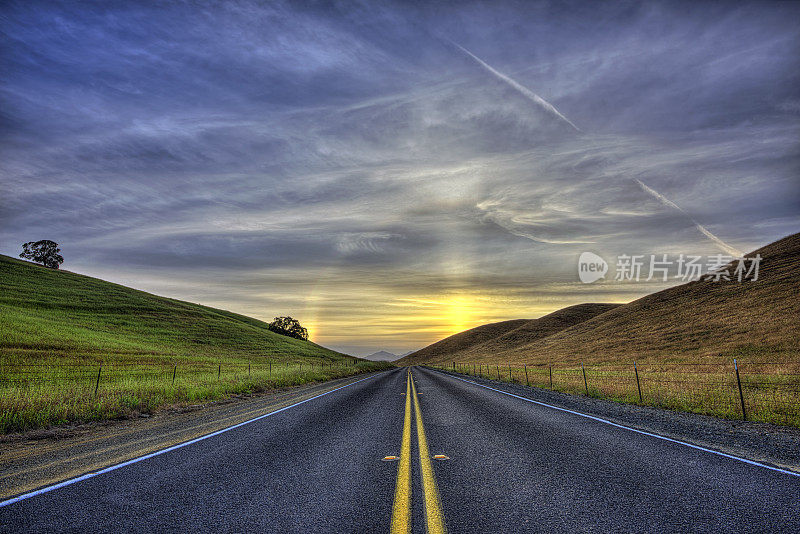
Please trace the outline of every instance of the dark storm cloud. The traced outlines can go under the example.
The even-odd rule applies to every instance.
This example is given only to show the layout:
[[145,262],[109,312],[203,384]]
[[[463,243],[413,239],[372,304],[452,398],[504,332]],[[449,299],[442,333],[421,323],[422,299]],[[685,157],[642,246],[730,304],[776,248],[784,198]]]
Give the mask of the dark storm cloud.
[[[419,346],[461,323],[441,321],[464,298],[479,301],[468,320],[476,322],[535,314],[583,300],[626,300],[650,287],[592,286],[596,299],[575,285],[574,260],[583,249],[600,253],[719,252],[693,220],[739,250],[747,250],[798,230],[800,93],[798,5],[784,3],[621,2],[323,3],[306,5],[239,1],[170,3],[10,2],[0,12],[2,39],[0,97],[0,242],[4,253],[16,255],[19,242],[48,237],[62,243],[69,268],[266,317],[291,312],[316,322],[319,339],[343,348],[374,346],[407,334],[405,349]],[[540,96],[581,129],[579,133],[520,92],[515,82]],[[439,321],[439,330],[426,330],[413,318],[418,311],[442,312],[418,321]],[[673,210],[641,188],[637,179],[685,210]],[[493,74],[457,47],[464,47],[502,76]]]

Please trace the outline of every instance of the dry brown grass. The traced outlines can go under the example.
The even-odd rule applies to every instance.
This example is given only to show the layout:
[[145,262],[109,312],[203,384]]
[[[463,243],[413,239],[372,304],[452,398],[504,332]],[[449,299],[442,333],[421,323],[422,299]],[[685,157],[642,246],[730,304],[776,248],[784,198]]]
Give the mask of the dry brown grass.
[[569,393],[608,399],[635,404],[639,404],[735,419],[744,418],[741,403],[744,399],[746,419],[800,427],[800,362],[792,364],[772,363],[746,363],[739,366],[742,393],[740,397],[736,374],[733,364],[637,364],[637,370],[631,365],[607,364],[578,366],[560,365],[528,365],[521,367],[506,364],[452,363],[445,365],[439,364],[432,367],[495,380],[522,384]]
[[[738,388],[734,386],[733,358],[739,361],[744,395],[752,419],[800,426],[800,234],[794,234],[747,255],[761,254],[762,260],[758,281],[699,281],[681,285],[587,316],[574,313],[577,307],[566,308],[537,320],[524,323],[495,337],[448,352],[447,339],[402,359],[401,364],[431,364],[451,368],[454,361],[470,372],[473,365],[494,366],[511,366],[512,379],[520,382],[524,364],[528,366],[531,385],[549,386],[549,370],[552,366],[555,388],[573,393],[586,393],[580,365],[586,368],[590,394],[630,402],[639,402],[638,390],[631,386],[634,360],[638,363],[645,404],[728,417],[741,417]],[[548,371],[548,381],[539,380],[543,369]]]
[[460,361],[486,361],[484,356],[508,350],[513,347],[524,346],[617,307],[619,304],[604,304],[589,303],[567,307],[537,319],[519,319],[483,325],[449,337],[422,349],[398,361],[401,365],[405,363],[415,363],[419,361],[433,362]]
[[[464,334],[459,334],[423,349],[401,360],[400,364],[464,362],[527,364],[555,363],[560,364],[633,362],[681,362],[727,364],[735,357],[748,362],[783,362],[790,364],[800,361],[800,234],[795,234],[751,253],[763,256],[758,281],[730,282],[698,281],[673,287],[607,310],[571,324],[566,321],[550,332],[523,342],[511,331],[503,332],[492,341],[484,340],[457,351],[447,351],[448,341]],[[542,321],[577,307],[570,307],[537,320]],[[535,329],[536,322],[523,323]],[[467,332],[479,331],[482,326]]]
[[442,357],[451,358],[485,342],[493,340],[520,327],[530,321],[527,319],[513,320],[487,324],[450,336],[401,359],[396,362],[401,365],[418,361],[439,361]]

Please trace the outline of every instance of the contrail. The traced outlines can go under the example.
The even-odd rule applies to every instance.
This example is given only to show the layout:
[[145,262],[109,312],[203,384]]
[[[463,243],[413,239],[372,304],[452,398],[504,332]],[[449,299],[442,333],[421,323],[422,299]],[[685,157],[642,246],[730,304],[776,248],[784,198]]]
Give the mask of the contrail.
[[470,52],[466,49],[451,40],[450,42],[472,58],[480,65],[496,77],[505,82],[524,96],[548,112],[564,121],[577,131],[582,132],[579,128],[561,113],[551,104],[536,94],[532,91],[506,75],[498,71]]
[[726,243],[712,233],[676,204],[661,194],[646,185],[638,179],[634,178],[634,181],[646,192],[658,200],[664,205],[675,209],[679,211],[683,214],[695,225],[697,229],[714,242],[723,250],[730,255],[738,258],[745,256],[742,252]]

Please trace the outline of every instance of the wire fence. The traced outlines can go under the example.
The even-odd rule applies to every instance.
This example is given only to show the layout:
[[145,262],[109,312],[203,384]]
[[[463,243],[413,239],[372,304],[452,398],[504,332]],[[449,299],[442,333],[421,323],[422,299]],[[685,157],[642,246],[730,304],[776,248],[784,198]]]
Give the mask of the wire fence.
[[174,363],[163,362],[147,364],[141,362],[97,364],[58,363],[50,362],[0,364],[0,396],[9,389],[30,389],[50,386],[89,389],[97,394],[105,389],[114,389],[125,384],[182,386],[193,385],[210,385],[223,382],[229,383],[256,379],[285,377],[298,374],[350,369],[359,366],[354,359],[331,362],[262,362],[230,363],[196,362]]
[[0,434],[23,431],[57,425],[137,416],[151,413],[164,406],[177,406],[220,399],[233,395],[244,395],[384,369],[388,364],[353,359],[302,361],[239,360],[235,361],[170,361],[166,360],[126,362],[122,361],[80,361],[54,358],[32,362],[0,358]]
[[787,425],[800,426],[800,361],[796,364],[773,362],[738,362],[734,360],[728,363],[658,363],[598,364],[584,365],[551,363],[512,365],[452,362],[448,365],[431,365],[431,367],[479,377],[582,395],[732,418],[747,419]]

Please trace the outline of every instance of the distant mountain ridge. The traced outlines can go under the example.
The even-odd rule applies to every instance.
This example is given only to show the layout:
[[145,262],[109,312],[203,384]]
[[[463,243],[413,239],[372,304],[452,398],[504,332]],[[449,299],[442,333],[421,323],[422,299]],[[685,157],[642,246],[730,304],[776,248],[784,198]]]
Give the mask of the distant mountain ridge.
[[364,359],[375,361],[392,361],[396,360],[401,357],[399,356],[384,350],[379,350],[381,351],[376,352],[364,357]]
[[394,361],[409,355],[416,351],[408,351],[402,354],[398,355],[385,350],[381,350],[364,357],[364,359],[375,361]]
[[[800,354],[800,232],[786,237],[750,253],[746,257],[762,256],[758,280],[728,281],[700,280],[675,286],[646,296],[626,304],[583,304],[562,309],[536,320],[520,320],[484,325],[446,338],[400,360],[398,364],[466,362],[477,363],[562,363],[663,360],[676,358],[698,362],[718,362],[721,357],[729,361],[734,357],[775,361],[796,361]],[[736,264],[730,263],[727,271],[733,272]]]

